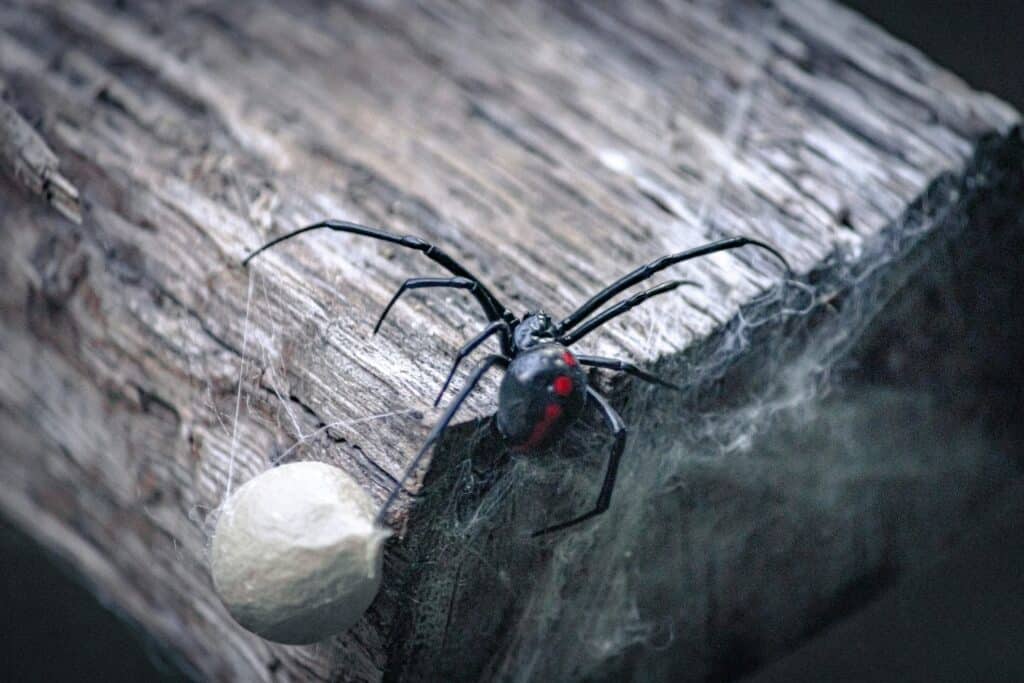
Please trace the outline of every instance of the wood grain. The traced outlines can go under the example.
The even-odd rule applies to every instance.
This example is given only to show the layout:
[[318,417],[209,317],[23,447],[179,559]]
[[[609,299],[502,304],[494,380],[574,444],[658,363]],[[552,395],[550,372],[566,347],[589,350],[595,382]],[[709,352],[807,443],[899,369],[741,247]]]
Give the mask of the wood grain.
[[[318,647],[274,646],[240,630],[218,603],[205,566],[210,524],[225,492],[281,459],[320,459],[346,469],[383,501],[437,415],[428,406],[456,349],[481,323],[473,300],[458,294],[413,295],[396,308],[379,335],[369,334],[378,313],[404,278],[438,271],[419,255],[352,237],[313,235],[268,253],[243,271],[240,258],[268,238],[325,216],[353,220],[437,241],[485,280],[517,313],[540,306],[560,315],[619,274],[651,258],[737,232],[767,240],[783,250],[804,282],[829,271],[838,252],[855,262],[898,227],[938,178],[970,179],[977,194],[1001,185],[967,170],[1019,143],[1017,114],[996,99],[980,94],[855,15],[825,1],[649,3],[289,3],[112,4],[14,1],[0,10],[0,69],[7,111],[31,123],[81,200],[81,227],[62,219],[22,183],[6,122],[0,201],[3,236],[0,394],[2,511],[74,564],[103,598],[168,646],[202,679],[376,680],[396,665],[395,623],[407,608],[400,589],[419,568],[414,548],[395,548],[383,596],[357,628]],[[735,319],[742,306],[780,282],[778,267],[756,252],[739,251],[693,263],[685,272],[704,287],[656,300],[580,344],[588,351],[643,363],[679,356]],[[469,402],[466,419],[493,411],[493,379]]]

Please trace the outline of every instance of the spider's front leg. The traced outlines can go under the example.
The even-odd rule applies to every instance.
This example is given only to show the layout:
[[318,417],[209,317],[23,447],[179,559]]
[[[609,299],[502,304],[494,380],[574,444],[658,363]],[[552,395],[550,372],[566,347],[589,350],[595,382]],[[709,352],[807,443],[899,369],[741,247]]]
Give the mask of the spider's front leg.
[[[372,333],[377,334],[388,313],[405,291],[426,288],[446,288],[463,289],[475,293],[480,289],[477,281],[462,277],[440,278],[430,277],[408,278],[393,296],[381,314]],[[450,382],[458,366],[464,358],[494,333],[500,333],[501,352],[508,357],[512,352],[512,334],[510,324],[504,318],[491,321],[483,331],[471,340],[460,350],[445,382],[434,403],[436,407]]]
[[479,285],[476,281],[463,277],[440,278],[436,277],[417,277],[407,279],[400,287],[383,310],[372,332],[376,334],[393,306],[406,291],[427,288],[448,288],[468,290],[472,293],[477,293]]
[[268,249],[302,234],[322,229],[364,236],[419,251],[446,270],[458,279],[471,281],[475,287],[468,287],[490,321],[509,317],[509,312],[477,278],[440,248],[415,236],[393,234],[379,229],[341,220],[325,220],[287,233],[271,240],[247,255],[241,263],[244,267],[255,257]]
[[[771,245],[751,238],[743,237],[732,237],[707,244],[688,250],[664,256],[638,268],[609,285],[589,299],[555,326],[557,335],[561,336],[582,322],[619,293],[669,267],[692,259],[749,245],[768,251],[785,266],[787,280],[791,277],[792,271],[785,257]],[[654,295],[666,290],[656,287],[647,294]]]
[[609,506],[614,487],[621,458],[626,443],[627,429],[622,419],[602,395],[589,386],[586,392],[598,405],[614,437],[614,442],[609,458],[605,476],[595,507],[587,513],[561,523],[534,532],[533,537],[544,535],[573,526],[605,512]]
[[589,319],[574,330],[559,337],[559,341],[567,346],[571,346],[588,334],[621,314],[625,313],[652,298],[674,290],[682,286],[691,286],[700,288],[700,284],[692,281],[684,280],[676,280],[666,282],[647,290],[640,292],[625,300],[621,301]]

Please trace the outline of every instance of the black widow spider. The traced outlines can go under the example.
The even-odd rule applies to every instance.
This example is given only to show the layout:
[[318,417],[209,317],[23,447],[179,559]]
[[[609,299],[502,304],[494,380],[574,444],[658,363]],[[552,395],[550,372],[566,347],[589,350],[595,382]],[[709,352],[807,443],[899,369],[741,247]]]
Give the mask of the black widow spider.
[[456,412],[487,371],[496,366],[507,369],[499,389],[496,423],[499,431],[515,452],[537,450],[557,438],[580,416],[589,398],[597,404],[615,438],[596,505],[589,512],[535,532],[534,537],[567,528],[600,514],[608,509],[627,435],[625,423],[604,397],[589,385],[582,365],[626,372],[641,379],[676,389],[680,388],[624,360],[571,353],[568,348],[595,329],[653,297],[696,282],[675,279],[640,292],[587,318],[619,293],[670,266],[695,258],[748,245],[765,249],[781,261],[788,275],[792,272],[786,259],[771,245],[746,237],[732,237],[661,257],[625,275],[598,292],[558,323],[543,311],[526,312],[521,320],[499,301],[483,283],[441,249],[417,237],[397,235],[346,221],[325,220],[277,237],[244,257],[243,266],[263,251],[300,234],[319,229],[326,229],[365,236],[417,250],[451,273],[452,277],[419,277],[406,279],[387,305],[373,330],[376,334],[392,306],[406,291],[425,288],[451,288],[467,290],[477,299],[489,324],[461,348],[434,404],[438,404],[462,360],[493,335],[498,336],[502,353],[489,355],[476,366],[468,380],[437,423],[378,513],[377,522],[383,525],[386,513],[425,455],[452,420]]

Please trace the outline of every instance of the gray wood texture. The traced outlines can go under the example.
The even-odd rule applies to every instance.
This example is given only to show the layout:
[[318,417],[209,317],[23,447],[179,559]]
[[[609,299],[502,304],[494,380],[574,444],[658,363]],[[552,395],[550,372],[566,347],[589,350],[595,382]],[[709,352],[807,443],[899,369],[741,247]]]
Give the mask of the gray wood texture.
[[[428,407],[455,350],[480,324],[474,301],[458,293],[412,295],[397,306],[377,337],[370,334],[377,315],[404,277],[438,273],[423,257],[361,238],[324,234],[293,241],[240,269],[241,256],[270,237],[324,217],[349,219],[438,242],[480,276],[518,312],[540,306],[561,314],[615,277],[646,260],[723,236],[740,233],[768,240],[789,256],[799,278],[828,271],[835,251],[864,255],[941,178],[965,179],[980,155],[998,156],[1017,143],[1018,115],[846,10],[825,1],[649,3],[355,3],[348,5],[241,3],[131,4],[16,0],[0,8],[2,295],[0,342],[0,510],[72,564],[103,599],[169,647],[199,678],[228,680],[378,680],[405,651],[392,643],[410,572],[419,572],[415,547],[396,544],[382,597],[356,629],[316,647],[282,647],[247,634],[230,620],[212,590],[206,560],[211,521],[226,492],[281,459],[319,459],[344,468],[382,501],[438,414]],[[742,251],[694,262],[685,272],[704,286],[658,299],[580,344],[591,352],[647,363],[679,356],[720,329],[757,295],[779,284],[779,269],[757,252]],[[493,411],[494,379],[469,402],[464,419]],[[973,191],[996,191],[996,180],[974,175]]]

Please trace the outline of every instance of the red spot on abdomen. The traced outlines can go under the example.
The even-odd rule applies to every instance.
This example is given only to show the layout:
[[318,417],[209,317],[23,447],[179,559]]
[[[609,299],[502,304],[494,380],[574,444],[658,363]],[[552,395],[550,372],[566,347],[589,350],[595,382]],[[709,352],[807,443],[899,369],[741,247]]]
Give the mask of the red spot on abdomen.
[[578,362],[576,358],[569,351],[565,351],[562,356],[563,360],[567,365],[571,367],[575,366]]
[[561,375],[556,377],[552,385],[554,393],[559,396],[564,397],[569,396],[573,390],[573,382],[571,378],[565,375]]
[[548,433],[561,416],[563,412],[562,406],[555,403],[546,404],[543,417],[536,423],[527,440],[513,449],[519,451],[525,451],[535,449],[543,443]]

